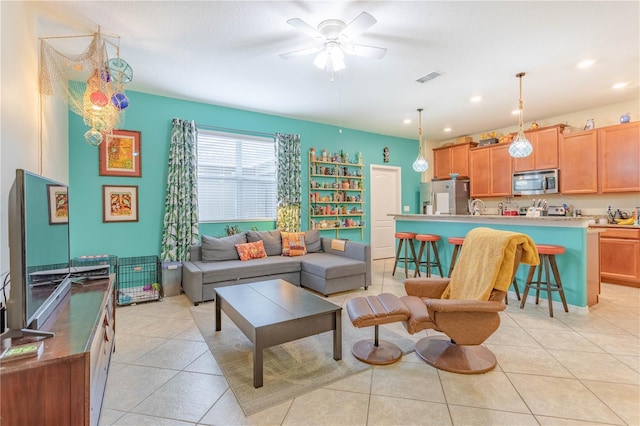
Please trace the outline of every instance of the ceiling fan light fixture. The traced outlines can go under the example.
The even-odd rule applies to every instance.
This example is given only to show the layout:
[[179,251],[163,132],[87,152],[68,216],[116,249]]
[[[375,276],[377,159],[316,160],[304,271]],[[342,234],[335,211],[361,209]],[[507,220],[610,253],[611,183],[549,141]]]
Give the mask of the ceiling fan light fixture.
[[342,70],[346,67],[342,50],[335,42],[328,42],[323,50],[317,54],[314,60],[314,65],[320,69],[335,72]]

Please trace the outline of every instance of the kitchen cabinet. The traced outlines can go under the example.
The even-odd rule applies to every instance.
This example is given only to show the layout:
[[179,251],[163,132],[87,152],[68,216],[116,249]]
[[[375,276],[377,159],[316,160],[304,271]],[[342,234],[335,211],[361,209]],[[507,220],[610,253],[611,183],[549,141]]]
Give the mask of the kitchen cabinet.
[[580,132],[561,135],[559,142],[559,154],[560,184],[559,188],[562,194],[586,194],[598,192],[598,139],[597,130],[589,130]]
[[559,160],[558,149],[559,137],[565,126],[562,124],[524,132],[527,138],[531,142],[533,149],[533,153],[527,157],[513,159],[513,172],[550,169],[555,169],[559,167]]
[[509,143],[474,148],[470,150],[470,173],[471,197],[481,197],[510,196],[512,192],[511,184],[512,180],[512,159],[508,152]]
[[434,179],[449,179],[451,173],[458,173],[460,177],[469,177],[469,156],[470,148],[474,147],[478,144],[475,142],[467,142],[433,149],[434,165]]
[[626,285],[636,287],[640,287],[640,229],[636,227],[630,227],[626,228],[611,226],[606,228],[604,232],[600,234],[600,244],[601,280],[604,282]]
[[640,122],[636,122],[605,127],[597,129],[561,135],[559,145],[560,191],[564,194],[582,194],[628,192],[636,192],[640,191],[640,129]]
[[599,190],[603,193],[640,191],[640,122],[635,122],[605,127],[598,130],[599,154],[599,167],[600,185]]
[[359,153],[355,163],[349,161],[344,155],[336,154],[330,157],[323,156],[318,158],[312,152],[309,163],[309,212],[310,224],[309,229],[317,229],[321,231],[333,231],[338,238],[340,230],[348,230],[360,229],[361,238],[364,238],[364,191],[363,160]]

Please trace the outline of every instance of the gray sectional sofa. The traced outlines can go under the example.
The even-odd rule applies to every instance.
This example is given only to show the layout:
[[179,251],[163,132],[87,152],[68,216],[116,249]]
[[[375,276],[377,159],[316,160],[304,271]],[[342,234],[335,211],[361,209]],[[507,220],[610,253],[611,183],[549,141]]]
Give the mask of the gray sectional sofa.
[[[182,263],[182,286],[185,293],[194,304],[214,299],[214,288],[224,286],[280,278],[293,284],[309,288],[325,295],[363,287],[367,289],[371,283],[371,252],[368,244],[339,240],[333,243],[331,238],[320,238],[318,230],[306,231],[304,238],[307,254],[291,257],[282,255],[282,242],[279,229],[271,231],[247,231],[230,237],[218,238],[203,236],[201,244],[192,246],[190,252],[190,260]],[[242,261],[238,256],[235,245],[262,240],[267,257]]]

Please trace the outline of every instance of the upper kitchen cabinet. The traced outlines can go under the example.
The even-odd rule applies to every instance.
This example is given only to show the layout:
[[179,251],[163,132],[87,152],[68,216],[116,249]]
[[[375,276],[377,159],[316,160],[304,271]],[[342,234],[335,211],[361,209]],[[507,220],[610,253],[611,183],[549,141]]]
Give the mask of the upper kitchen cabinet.
[[434,178],[439,179],[449,179],[451,173],[458,173],[460,177],[470,177],[469,164],[469,156],[470,148],[476,146],[477,142],[467,142],[433,149],[434,163]]
[[518,158],[513,160],[513,172],[550,169],[555,169],[559,167],[559,160],[558,149],[559,137],[562,133],[565,125],[555,125],[525,132],[527,139],[531,142],[533,149],[532,155],[524,158]]
[[640,191],[640,128],[640,122],[636,122],[605,127],[598,129],[561,135],[559,143],[560,191],[564,194],[578,194],[628,192],[635,192]]
[[507,143],[475,148],[470,150],[470,174],[471,196],[476,197],[510,196],[512,192],[511,186],[512,178],[512,162],[508,150],[509,145]]
[[597,130],[591,130],[574,133],[564,134],[560,136],[559,145],[560,191],[564,194],[586,194],[598,192],[598,139]]
[[631,192],[640,191],[640,122],[635,122],[606,127],[598,129],[599,151],[599,162],[600,192],[604,193],[617,192]]

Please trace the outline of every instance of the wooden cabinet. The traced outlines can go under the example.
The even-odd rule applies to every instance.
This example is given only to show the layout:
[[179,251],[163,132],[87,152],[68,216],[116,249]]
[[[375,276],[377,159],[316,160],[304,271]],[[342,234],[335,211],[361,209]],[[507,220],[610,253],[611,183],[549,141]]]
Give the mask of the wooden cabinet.
[[309,164],[309,229],[318,229],[322,231],[334,231],[338,238],[340,230],[360,230],[361,238],[364,238],[365,221],[364,216],[364,192],[363,159],[359,156],[356,163],[346,162],[344,157],[338,159],[335,154],[332,158],[323,157],[317,158],[311,153]]
[[511,196],[512,191],[511,185],[512,179],[512,159],[508,152],[508,143],[475,148],[470,150],[470,174],[471,196],[475,197]]
[[599,147],[599,160],[600,192],[604,193],[617,192],[629,192],[640,191],[640,122],[621,124],[598,129]]
[[640,128],[640,122],[605,127],[600,129],[560,135],[559,147],[560,191],[564,194],[612,193],[619,192],[635,192],[640,191]]
[[565,126],[563,125],[554,126],[542,128],[525,132],[527,138],[531,143],[533,148],[533,152],[530,156],[523,158],[517,158],[513,159],[513,172],[550,169],[557,169],[559,165],[558,149],[559,137]]
[[55,332],[55,336],[44,340],[44,349],[39,358],[30,358],[3,363],[0,369],[0,413],[2,424],[13,425],[98,425],[110,360],[114,347],[115,323],[115,290],[113,278],[86,283],[81,286],[74,286],[54,314],[55,320],[49,330]]
[[640,229],[636,228],[618,228],[608,227],[600,236],[601,281],[605,282],[640,287]]
[[590,130],[581,132],[565,134],[561,135],[559,145],[560,191],[564,194],[581,194],[596,193],[598,190],[598,145],[597,130]]
[[449,179],[451,173],[458,173],[460,177],[469,177],[469,156],[470,148],[474,147],[478,144],[475,142],[469,142],[465,143],[457,144],[451,146],[436,148],[433,149],[434,163],[434,178],[439,179]]

